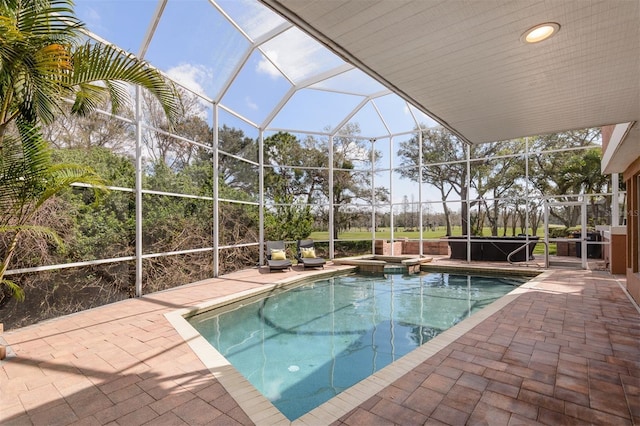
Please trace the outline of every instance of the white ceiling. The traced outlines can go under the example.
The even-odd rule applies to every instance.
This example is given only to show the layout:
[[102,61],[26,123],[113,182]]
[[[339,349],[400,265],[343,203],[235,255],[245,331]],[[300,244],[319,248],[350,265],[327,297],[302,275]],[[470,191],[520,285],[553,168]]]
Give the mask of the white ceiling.
[[[260,0],[341,56],[417,106],[468,142],[479,143],[640,120],[640,2],[636,0],[413,0]],[[543,22],[558,22],[561,28],[557,35],[546,41],[529,46],[519,40],[524,31]]]

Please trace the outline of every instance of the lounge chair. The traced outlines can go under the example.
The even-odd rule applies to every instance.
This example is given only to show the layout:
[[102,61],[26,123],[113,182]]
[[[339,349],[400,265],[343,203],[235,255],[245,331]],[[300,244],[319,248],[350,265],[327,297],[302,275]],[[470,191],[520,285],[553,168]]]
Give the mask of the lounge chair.
[[314,244],[313,240],[307,239],[305,240],[298,240],[297,247],[297,253],[296,257],[298,262],[302,264],[304,268],[324,267],[326,262],[324,258],[318,257],[315,252]]
[[286,258],[286,250],[285,245],[283,241],[268,241],[265,243],[266,249],[266,255],[267,263],[270,272],[273,270],[281,270],[290,269],[292,265],[291,261]]

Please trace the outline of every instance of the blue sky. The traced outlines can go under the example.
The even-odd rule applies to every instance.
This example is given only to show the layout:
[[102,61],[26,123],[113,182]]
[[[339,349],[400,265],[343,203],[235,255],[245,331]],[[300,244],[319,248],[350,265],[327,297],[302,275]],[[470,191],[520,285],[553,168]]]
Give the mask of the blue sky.
[[[355,68],[325,80],[313,80],[314,76],[337,69],[346,71],[346,64],[318,43],[287,23],[280,17],[253,0],[221,0],[217,2],[236,24],[237,28],[206,0],[169,0],[144,58],[185,86],[216,100],[222,93],[221,103],[257,125],[262,125],[284,96],[291,93],[293,85],[311,85],[296,91],[267,127],[316,132],[337,126],[368,96],[375,95],[373,102],[368,102],[350,121],[359,123],[362,137],[379,138],[389,134],[410,131],[415,127],[414,117],[431,127],[437,124],[414,108],[410,109],[402,99],[386,90],[382,85]],[[76,11],[89,30],[103,38],[135,54],[140,54],[143,40],[158,4],[157,0],[76,0]],[[417,202],[417,185],[394,178],[394,202],[400,202],[405,195],[413,194]],[[279,27],[281,32],[277,37],[267,38],[259,49],[246,56],[252,43],[246,39],[258,40]],[[390,155],[386,141],[375,148],[383,153],[382,167],[388,167]],[[233,117],[230,126],[242,128],[251,137],[257,137],[257,131],[246,130],[249,126],[238,125],[241,121]],[[394,138],[395,145],[410,137],[406,135]],[[226,90],[226,85],[239,69],[238,74]]]
[[[144,57],[154,65],[188,87],[213,99],[218,99],[222,88],[233,75],[251,44],[239,31],[244,31],[256,39],[285,22],[281,18],[253,0],[231,0],[217,1],[228,15],[237,21],[241,28],[236,28],[215,8],[206,0],[169,0]],[[247,60],[228,91],[223,95],[221,103],[260,125],[293,84],[300,84],[310,77],[344,65],[343,61],[294,27],[261,44],[261,51],[255,50]],[[320,131],[329,126],[336,126],[365,96],[386,91],[384,87],[358,70],[353,69],[299,91],[273,123],[277,126]],[[105,39],[135,54],[140,54],[142,42],[157,5],[157,0],[77,0],[76,5],[77,14],[87,23],[87,28]],[[415,125],[406,105],[398,96],[376,97],[375,102],[392,132],[410,131]],[[372,137],[387,134],[386,130],[370,103],[353,119],[359,122],[364,135]],[[421,115],[420,120],[428,122],[428,117]],[[351,94],[337,94],[346,90]]]

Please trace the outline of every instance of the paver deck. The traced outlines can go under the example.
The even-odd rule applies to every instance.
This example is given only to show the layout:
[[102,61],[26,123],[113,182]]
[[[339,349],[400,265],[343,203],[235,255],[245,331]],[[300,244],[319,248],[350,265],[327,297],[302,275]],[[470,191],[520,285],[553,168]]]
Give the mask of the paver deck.
[[[447,345],[431,347],[433,354],[417,361],[415,356],[396,362],[408,366],[405,374],[389,379],[356,404],[350,396],[334,402],[344,412],[336,419],[325,417],[307,418],[307,423],[345,425],[495,424],[500,425],[525,424],[640,424],[640,313],[623,289],[620,279],[605,272],[584,270],[552,270],[534,284],[508,299],[451,339]],[[5,333],[1,336],[10,346],[10,357],[0,363],[0,425],[246,425],[271,423],[236,395],[235,399],[206,367],[166,318],[165,313],[194,306],[209,300],[260,287],[286,277],[318,273],[294,269],[290,271],[267,274],[255,268],[139,298],[131,299]],[[329,270],[342,267],[328,264]]]

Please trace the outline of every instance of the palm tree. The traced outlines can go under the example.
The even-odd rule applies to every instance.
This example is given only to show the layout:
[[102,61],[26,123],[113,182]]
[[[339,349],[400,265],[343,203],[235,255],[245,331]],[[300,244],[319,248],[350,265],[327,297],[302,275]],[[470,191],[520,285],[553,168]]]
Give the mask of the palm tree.
[[83,24],[75,15],[72,0],[0,0],[0,233],[8,234],[0,268],[0,305],[7,293],[21,300],[25,295],[17,284],[4,277],[21,234],[28,233],[47,238],[56,243],[61,242],[53,230],[29,225],[30,221],[44,202],[76,183],[90,184],[96,192],[104,189],[104,182],[92,169],[74,164],[52,164],[47,141],[43,140],[40,126],[51,122],[65,111],[65,103],[72,102],[72,113],[84,115],[94,110],[106,100],[110,101],[114,113],[127,101],[128,92],[124,83],[138,85],[149,91],[159,102],[171,124],[178,113],[179,103],[175,88],[156,70],[143,61],[113,46],[89,42],[81,43]]

